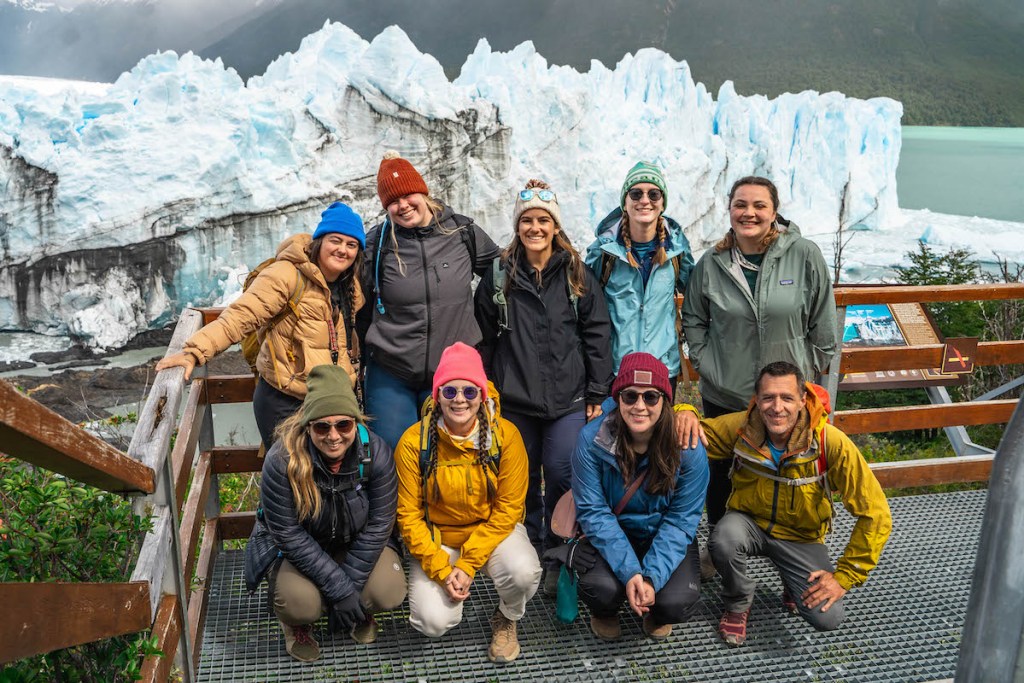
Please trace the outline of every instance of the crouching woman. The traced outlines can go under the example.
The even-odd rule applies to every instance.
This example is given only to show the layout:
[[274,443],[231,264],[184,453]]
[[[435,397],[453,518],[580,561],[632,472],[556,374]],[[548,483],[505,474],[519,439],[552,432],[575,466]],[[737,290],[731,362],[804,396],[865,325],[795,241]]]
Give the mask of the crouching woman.
[[409,605],[411,626],[430,637],[439,637],[460,623],[476,572],[484,571],[492,580],[500,601],[491,619],[492,638],[487,657],[493,662],[502,663],[516,659],[520,651],[515,623],[523,617],[528,600],[536,593],[542,570],[523,523],[529,466],[522,438],[513,424],[499,416],[497,394],[488,384],[478,351],[458,341],[443,351],[431,385],[434,404],[427,415],[403,434],[394,453],[399,480],[398,523],[411,558],[409,574]]
[[326,612],[330,631],[350,634],[359,643],[374,642],[377,632],[373,612],[393,609],[403,602],[407,590],[398,553],[387,545],[396,518],[397,482],[391,451],[379,437],[367,431],[345,367],[322,364],[312,369],[307,380],[308,390],[300,410],[280,424],[277,440],[266,456],[262,472],[260,511],[246,550],[245,582],[252,592],[267,575],[269,596],[282,628],[288,653],[299,661],[315,661],[321,654],[311,626]]
[[672,391],[666,366],[648,353],[632,353],[624,356],[611,391],[615,403],[605,408],[605,415],[589,423],[581,432],[572,460],[572,487],[577,507],[577,519],[585,536],[574,553],[573,568],[579,573],[578,592],[591,611],[591,630],[602,640],[616,640],[622,635],[617,612],[624,599],[642,620],[643,630],[650,638],[663,639],[670,635],[673,624],[687,620],[699,601],[700,576],[696,537],[709,475],[704,446],[683,450],[677,448],[670,397]]

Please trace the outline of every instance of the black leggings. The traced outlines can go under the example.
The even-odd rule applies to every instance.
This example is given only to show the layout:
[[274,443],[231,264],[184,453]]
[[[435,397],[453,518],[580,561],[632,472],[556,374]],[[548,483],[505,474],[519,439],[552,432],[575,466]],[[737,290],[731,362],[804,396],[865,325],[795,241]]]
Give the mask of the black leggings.
[[284,393],[270,385],[262,377],[258,380],[253,397],[253,407],[255,418],[265,449],[269,451],[274,439],[274,431],[280,423],[301,408],[302,400]]
[[[706,498],[706,506],[709,525],[713,527],[725,514],[727,501],[731,493],[731,481],[729,477],[729,473],[732,463],[732,458],[722,460],[709,460],[710,478]],[[702,400],[704,417],[711,418],[731,413],[735,411],[713,403]]]

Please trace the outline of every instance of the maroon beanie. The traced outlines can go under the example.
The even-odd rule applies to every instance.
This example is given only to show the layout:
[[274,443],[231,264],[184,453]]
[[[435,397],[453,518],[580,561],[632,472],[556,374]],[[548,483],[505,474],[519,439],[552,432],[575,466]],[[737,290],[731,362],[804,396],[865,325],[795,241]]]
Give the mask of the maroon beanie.
[[670,400],[673,395],[666,366],[653,355],[642,352],[633,352],[623,357],[618,373],[613,383],[611,391],[613,397],[617,400],[620,392],[624,389],[631,386],[650,386],[662,391]]
[[481,357],[477,350],[461,342],[456,342],[443,351],[433,378],[432,391],[433,398],[437,402],[439,388],[452,380],[462,380],[471,382],[481,390],[483,400],[487,400],[487,387],[488,381],[483,366]]
[[396,151],[387,151],[380,164],[377,177],[377,192],[385,210],[392,203],[403,196],[415,193],[429,195],[429,191],[425,182],[410,162],[400,157]]

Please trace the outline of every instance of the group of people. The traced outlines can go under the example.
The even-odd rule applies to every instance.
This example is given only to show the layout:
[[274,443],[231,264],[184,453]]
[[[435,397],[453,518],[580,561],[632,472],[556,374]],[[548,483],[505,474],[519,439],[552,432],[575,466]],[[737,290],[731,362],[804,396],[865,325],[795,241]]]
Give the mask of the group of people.
[[[259,340],[254,412],[266,452],[257,520],[246,549],[246,583],[253,591],[264,579],[290,655],[305,662],[320,657],[311,625],[327,614],[329,627],[365,644],[378,637],[374,613],[395,608],[408,597],[410,625],[429,637],[439,637],[458,624],[478,571],[488,574],[499,596],[487,657],[500,664],[520,655],[517,624],[538,588],[553,596],[566,575],[589,610],[592,633],[605,641],[620,638],[619,609],[627,603],[651,638],[664,638],[697,607],[701,576],[720,572],[725,606],[718,632],[730,646],[743,643],[754,590],[746,558],[766,555],[782,574],[784,604],[819,629],[834,629],[842,619],[844,592],[862,583],[878,560],[892,524],[883,492],[853,443],[826,421],[827,409],[809,381],[823,373],[837,350],[835,308],[827,269],[818,248],[778,214],[779,194],[769,179],[751,176],[737,180],[729,195],[730,230],[696,265],[680,225],[665,215],[668,187],[659,167],[640,161],[625,175],[616,209],[597,225],[596,239],[581,255],[565,231],[556,193],[541,180],[530,180],[514,199],[511,242],[501,250],[478,225],[432,196],[423,177],[409,161],[390,151],[380,162],[376,189],[387,216],[367,233],[360,217],[341,201],[329,205],[312,235],[291,236],[234,303],[156,367],[193,369],[250,334]],[[834,566],[824,545],[835,494],[858,520],[846,551]],[[704,420],[692,405],[674,405],[675,383],[685,368],[683,341],[700,378]],[[549,528],[556,503],[571,490],[580,530],[566,541]],[[711,532],[703,564],[696,531],[706,505]]]

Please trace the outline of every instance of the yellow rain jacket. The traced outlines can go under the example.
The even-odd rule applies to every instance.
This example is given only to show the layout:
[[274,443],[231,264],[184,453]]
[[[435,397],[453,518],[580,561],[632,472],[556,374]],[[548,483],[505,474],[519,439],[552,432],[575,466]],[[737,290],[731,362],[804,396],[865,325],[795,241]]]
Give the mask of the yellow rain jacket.
[[[496,390],[489,384],[488,413],[491,429],[482,458],[475,447],[476,437],[470,443],[454,438],[438,425],[438,467],[426,482],[422,478],[420,460],[421,448],[427,448],[424,436],[429,425],[430,415],[408,429],[399,441],[394,454],[399,481],[397,521],[407,548],[429,577],[442,583],[452,571],[449,555],[441,546],[460,549],[460,558],[454,563],[472,578],[488,559],[492,552],[524,518],[528,475],[528,461],[523,441],[516,427],[499,415]],[[495,483],[497,492],[493,504],[488,500],[487,479]],[[500,453],[495,472],[488,460]],[[440,495],[434,499],[435,483]]]
[[[825,421],[825,410],[815,393],[807,386],[806,401],[777,471],[768,448],[766,427],[753,400],[747,411],[701,420],[710,443],[707,450],[711,459],[733,459],[732,491],[726,507],[750,516],[771,538],[799,542],[823,542],[831,526],[832,512],[831,492],[838,493],[847,511],[857,519],[849,541],[836,566],[835,579],[847,590],[864,583],[869,572],[876,566],[891,529],[891,514],[883,490],[858,449],[845,434]],[[819,443],[823,433],[825,442],[827,489],[820,470]]]

